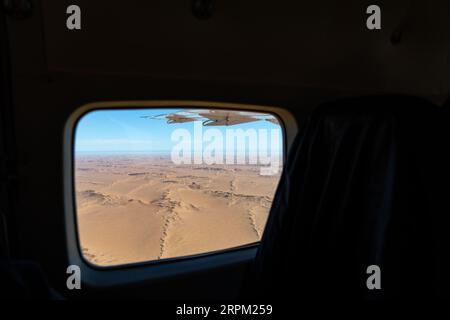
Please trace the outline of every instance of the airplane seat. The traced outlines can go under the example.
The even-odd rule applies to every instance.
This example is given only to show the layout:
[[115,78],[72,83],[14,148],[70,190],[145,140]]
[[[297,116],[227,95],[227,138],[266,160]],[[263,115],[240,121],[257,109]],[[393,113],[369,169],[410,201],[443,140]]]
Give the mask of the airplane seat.
[[63,297],[48,285],[47,279],[42,270],[39,264],[31,261],[23,261],[14,259],[9,256],[8,243],[4,219],[4,215],[0,211],[0,285],[0,296],[10,299],[48,299],[59,300]]
[[447,114],[447,115],[450,114],[450,98],[448,98],[445,102],[442,107],[443,112]]
[[30,261],[17,261],[9,259],[0,258],[0,282],[2,285],[0,288],[0,295],[9,299],[60,299],[62,298],[50,287],[42,270],[38,264]]
[[9,252],[9,248],[7,235],[6,228],[6,218],[3,212],[4,211],[0,209],[0,257],[5,256],[7,256]]
[[448,213],[440,209],[444,198],[439,186],[444,162],[437,154],[439,143],[438,108],[426,100],[404,96],[350,98],[324,104],[315,110],[293,143],[275,196],[266,229],[247,283],[244,290],[246,297],[302,298],[377,300],[403,298],[434,297],[445,291],[441,281],[445,276],[441,257],[446,247],[441,236],[446,231],[439,228]]

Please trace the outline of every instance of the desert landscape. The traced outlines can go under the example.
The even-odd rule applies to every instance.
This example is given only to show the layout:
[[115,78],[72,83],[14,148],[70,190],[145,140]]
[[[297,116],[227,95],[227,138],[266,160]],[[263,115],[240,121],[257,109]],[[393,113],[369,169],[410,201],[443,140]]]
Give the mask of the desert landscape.
[[261,237],[280,175],[266,176],[260,175],[260,167],[253,165],[174,165],[168,156],[146,155],[76,155],[75,164],[76,207],[80,242],[83,254],[87,260],[96,265],[107,266],[184,256],[230,248],[259,241]]

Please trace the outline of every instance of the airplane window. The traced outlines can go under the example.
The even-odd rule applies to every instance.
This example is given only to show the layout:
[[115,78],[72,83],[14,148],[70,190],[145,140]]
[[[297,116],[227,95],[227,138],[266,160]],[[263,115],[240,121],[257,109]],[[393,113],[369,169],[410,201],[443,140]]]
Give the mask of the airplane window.
[[85,259],[95,265],[108,266],[189,256],[233,248],[258,242],[261,238],[281,172],[283,157],[283,128],[276,117],[267,113],[231,110],[174,108],[168,109],[124,109],[96,109],[84,115],[78,122],[75,130],[74,151],[74,182],[76,201],[77,224],[80,248]]

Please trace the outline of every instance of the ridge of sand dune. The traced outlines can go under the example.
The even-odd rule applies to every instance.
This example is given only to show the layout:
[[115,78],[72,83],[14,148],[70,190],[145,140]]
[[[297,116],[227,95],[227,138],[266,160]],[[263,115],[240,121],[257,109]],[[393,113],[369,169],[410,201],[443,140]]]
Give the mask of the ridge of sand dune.
[[177,202],[172,200],[170,196],[170,191],[166,191],[162,196],[160,200],[157,202],[158,206],[162,208],[162,210],[166,210],[162,232],[159,243],[160,247],[160,251],[157,259],[163,259],[168,245],[167,242],[167,238],[169,234],[169,230],[172,224],[178,217],[178,215],[175,209],[180,204]]
[[268,177],[259,175],[259,171],[253,167],[243,166],[232,169],[217,166],[174,166],[165,158],[135,156],[110,158],[90,156],[76,158],[76,184],[77,216],[79,234],[84,256],[92,263],[105,266],[184,256],[229,248],[258,241],[262,234],[279,176]]

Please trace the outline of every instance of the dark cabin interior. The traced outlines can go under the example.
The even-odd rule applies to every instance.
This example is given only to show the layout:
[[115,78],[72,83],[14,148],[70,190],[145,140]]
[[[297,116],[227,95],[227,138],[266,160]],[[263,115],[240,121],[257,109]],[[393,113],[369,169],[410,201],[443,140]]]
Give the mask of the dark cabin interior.
[[[18,297],[67,299],[132,298],[160,301],[274,301],[287,295],[283,288],[289,284],[298,289],[298,295],[321,300],[340,297],[362,300],[409,298],[448,298],[446,272],[450,253],[445,228],[448,218],[448,163],[446,154],[450,82],[450,2],[442,0],[426,2],[414,0],[376,1],[382,12],[382,30],[368,30],[366,25],[368,1],[254,1],[220,0],[89,1],[9,0],[2,3],[0,12],[1,100],[0,112],[2,248],[3,278],[8,281]],[[82,268],[82,290],[68,290],[66,267],[73,262],[69,237],[75,230],[68,230],[67,208],[73,204],[67,189],[68,134],[66,121],[81,107],[91,103],[122,101],[190,101],[265,106],[284,121],[287,147],[284,168],[261,245],[188,259],[110,269]],[[368,292],[365,287],[367,262],[386,265],[385,292]],[[66,28],[66,7],[77,4],[82,10],[82,29],[74,31]],[[22,269],[29,284],[17,289],[10,273]],[[343,277],[323,276],[330,269]],[[1,286],[2,296],[15,296]],[[20,266],[21,261],[27,261],[33,266]]]

